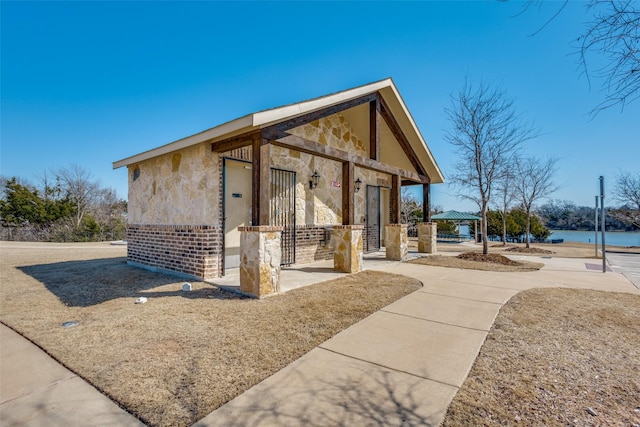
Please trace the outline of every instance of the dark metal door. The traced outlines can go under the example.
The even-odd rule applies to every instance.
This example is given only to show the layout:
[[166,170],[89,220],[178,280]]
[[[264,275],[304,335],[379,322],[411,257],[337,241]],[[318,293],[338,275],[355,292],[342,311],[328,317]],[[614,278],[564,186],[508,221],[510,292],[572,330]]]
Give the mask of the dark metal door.
[[271,168],[271,175],[270,204],[270,211],[271,225],[284,227],[281,238],[281,265],[287,266],[295,263],[295,249],[296,231],[295,227],[296,223],[295,218],[295,195],[296,173],[294,172]]
[[374,186],[367,186],[367,200],[366,207],[367,211],[365,229],[365,251],[368,252],[376,251],[380,249],[380,187]]

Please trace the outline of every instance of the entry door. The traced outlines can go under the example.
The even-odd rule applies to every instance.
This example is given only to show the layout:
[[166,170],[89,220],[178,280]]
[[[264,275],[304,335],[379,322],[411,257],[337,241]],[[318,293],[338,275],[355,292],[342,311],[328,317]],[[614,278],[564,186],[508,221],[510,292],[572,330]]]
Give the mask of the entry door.
[[281,241],[281,265],[285,266],[290,265],[295,263],[295,242],[296,238],[295,203],[295,196],[296,174],[295,172],[271,168],[270,210],[271,225],[284,227],[282,232]]
[[224,244],[224,268],[238,268],[240,264],[240,234],[238,227],[251,225],[252,179],[251,163],[225,159],[224,162],[224,210],[223,215],[225,239]]
[[367,210],[365,228],[366,235],[365,242],[365,251],[368,252],[376,251],[380,249],[380,187],[374,186],[367,186],[367,199],[366,208]]

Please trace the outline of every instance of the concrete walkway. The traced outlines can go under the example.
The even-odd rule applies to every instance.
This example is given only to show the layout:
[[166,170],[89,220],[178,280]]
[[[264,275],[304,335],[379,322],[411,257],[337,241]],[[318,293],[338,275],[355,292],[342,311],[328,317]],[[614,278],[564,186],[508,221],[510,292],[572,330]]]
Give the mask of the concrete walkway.
[[[337,335],[195,424],[199,426],[259,426],[408,425],[439,425],[449,404],[464,381],[502,304],[519,291],[534,287],[566,287],[640,293],[623,275],[613,272],[605,274],[588,268],[593,260],[546,258],[536,260],[546,264],[542,271],[527,273],[499,273],[441,268],[386,261],[379,254],[367,257],[364,267],[415,277],[425,286],[375,313]],[[0,325],[0,426],[68,426],[91,425],[136,426],[142,424],[76,375],[61,366],[37,347],[4,325]],[[331,274],[330,267],[318,264],[291,271],[283,279],[290,282],[306,272],[305,280],[312,276],[318,281],[327,280]]]
[[412,264],[378,263],[385,271],[414,277],[423,282],[423,288],[395,302],[335,336],[291,364],[201,420],[195,426],[253,426],[414,425],[437,426],[443,419],[449,404],[464,381],[501,306],[519,291],[535,287],[564,287],[640,293],[625,277],[617,273],[603,274],[588,268],[591,259],[526,258],[547,264],[541,271],[526,273],[500,273],[429,267]]
[[106,426],[143,426],[137,419],[122,409],[92,386],[58,363],[39,348],[23,337],[4,325],[0,324],[0,423],[1,427],[18,426],[62,426],[66,427],[95,425]]

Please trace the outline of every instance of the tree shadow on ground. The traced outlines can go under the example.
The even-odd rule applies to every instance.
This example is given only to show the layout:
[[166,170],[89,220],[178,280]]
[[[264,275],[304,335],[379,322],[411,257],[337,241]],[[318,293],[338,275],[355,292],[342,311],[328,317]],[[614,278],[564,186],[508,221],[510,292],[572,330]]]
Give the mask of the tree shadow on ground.
[[[437,426],[442,420],[447,406],[457,391],[455,387],[431,382],[425,379],[314,348],[309,354],[248,391],[239,398],[224,405],[210,415],[217,425],[238,426],[248,425],[257,426],[294,426],[303,425],[312,427],[360,425],[365,426]],[[207,425],[207,418],[195,423],[193,427],[203,427]],[[309,364],[321,364],[322,368],[308,368]],[[313,358],[306,359],[313,352]]]
[[[18,267],[19,270],[32,277],[44,285],[50,292],[58,297],[65,305],[75,307],[86,307],[99,304],[119,298],[158,297],[165,297],[178,296],[191,299],[203,298],[224,299],[242,299],[246,297],[227,292],[208,284],[188,292],[182,292],[183,280],[175,276],[149,271],[127,265],[125,257],[62,262]],[[154,290],[172,284],[168,289]]]

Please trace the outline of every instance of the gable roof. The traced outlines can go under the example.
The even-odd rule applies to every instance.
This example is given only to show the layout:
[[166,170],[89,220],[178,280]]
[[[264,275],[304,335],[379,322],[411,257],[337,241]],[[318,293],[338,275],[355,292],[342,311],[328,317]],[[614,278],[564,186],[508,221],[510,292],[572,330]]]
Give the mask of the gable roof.
[[377,92],[382,96],[410,143],[419,161],[424,167],[433,183],[444,183],[444,178],[424,139],[391,78],[383,80],[316,98],[250,114],[176,141],[132,156],[112,163],[114,169],[133,164],[204,142],[214,142],[253,131],[318,110]]
[[472,220],[474,221],[481,220],[481,217],[465,213],[463,213],[456,211],[452,210],[448,211],[442,213],[431,215],[431,220],[454,220],[459,221]]

